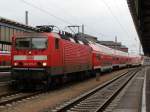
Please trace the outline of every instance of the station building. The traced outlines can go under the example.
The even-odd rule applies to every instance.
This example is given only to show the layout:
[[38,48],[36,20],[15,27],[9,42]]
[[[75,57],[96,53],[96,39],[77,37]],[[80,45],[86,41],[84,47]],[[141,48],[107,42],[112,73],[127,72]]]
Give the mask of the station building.
[[0,17],[0,50],[5,51],[10,51],[11,47],[12,35],[17,33],[30,32],[35,31],[35,28],[21,23],[15,21]]
[[100,44],[111,48],[125,52],[128,52],[128,48],[124,45],[123,46],[121,42],[107,41],[99,41],[97,38],[97,37],[86,34],[80,34],[82,37],[82,35],[89,40]]
[[99,41],[97,42],[108,47],[119,50],[124,52],[128,52],[128,48],[124,45],[123,46],[121,42],[107,41]]

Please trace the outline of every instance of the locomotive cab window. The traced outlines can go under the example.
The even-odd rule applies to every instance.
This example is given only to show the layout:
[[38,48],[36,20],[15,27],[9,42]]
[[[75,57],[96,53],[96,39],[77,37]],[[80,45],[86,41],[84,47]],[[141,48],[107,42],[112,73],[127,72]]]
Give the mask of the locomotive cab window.
[[55,49],[59,49],[59,39],[57,38],[55,38]]
[[46,49],[47,47],[47,38],[32,38],[32,49]]
[[30,39],[28,38],[20,38],[16,39],[16,48],[19,49],[26,49],[30,48]]
[[46,49],[47,47],[47,40],[49,39],[45,38],[41,37],[42,38],[38,37],[27,37],[25,38],[17,38],[16,41],[16,48],[19,49]]

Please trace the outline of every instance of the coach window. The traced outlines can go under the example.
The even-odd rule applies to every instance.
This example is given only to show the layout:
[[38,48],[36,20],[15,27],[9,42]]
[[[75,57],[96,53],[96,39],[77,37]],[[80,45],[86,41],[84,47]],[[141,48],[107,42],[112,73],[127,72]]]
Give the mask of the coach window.
[[80,42],[78,43],[83,45],[85,44],[81,41],[77,41]]
[[74,43],[76,43],[74,39],[70,38],[70,41]]
[[55,38],[55,49],[59,49],[59,39],[57,38]]

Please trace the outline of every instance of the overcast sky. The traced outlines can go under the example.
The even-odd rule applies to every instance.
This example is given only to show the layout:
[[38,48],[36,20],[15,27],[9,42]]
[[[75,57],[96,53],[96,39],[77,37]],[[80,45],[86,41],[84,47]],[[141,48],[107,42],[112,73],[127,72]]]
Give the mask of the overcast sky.
[[115,40],[115,36],[117,36],[117,41],[122,43],[130,48],[129,50],[133,52],[138,52],[139,50],[139,40],[136,32],[134,26],[129,10],[127,4],[126,0],[24,0],[1,0],[0,3],[0,16],[6,18],[14,20],[23,23],[25,23],[25,10],[29,10],[29,25],[33,26],[47,24],[52,24],[57,26],[61,28],[62,30],[65,26],[70,25],[79,25],[84,24],[85,26],[85,33],[98,37],[99,40]]

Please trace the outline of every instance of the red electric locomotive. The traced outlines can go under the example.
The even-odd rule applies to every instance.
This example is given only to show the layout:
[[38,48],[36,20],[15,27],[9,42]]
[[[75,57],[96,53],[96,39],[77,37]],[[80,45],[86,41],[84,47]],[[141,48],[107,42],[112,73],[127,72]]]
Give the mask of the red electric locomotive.
[[31,33],[21,34],[15,35],[13,38],[12,53],[12,78],[16,81],[21,83],[25,83],[31,81],[32,83],[35,82],[42,82],[50,84],[53,79],[59,79],[63,78],[66,74],[91,70],[92,66],[91,56],[92,56],[91,52],[91,48],[89,46],[80,43],[76,43],[74,39],[70,37],[66,38],[69,40],[62,39],[61,35],[51,32],[49,33]]

